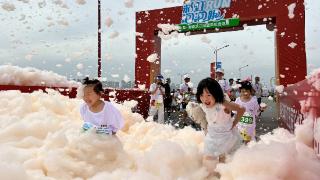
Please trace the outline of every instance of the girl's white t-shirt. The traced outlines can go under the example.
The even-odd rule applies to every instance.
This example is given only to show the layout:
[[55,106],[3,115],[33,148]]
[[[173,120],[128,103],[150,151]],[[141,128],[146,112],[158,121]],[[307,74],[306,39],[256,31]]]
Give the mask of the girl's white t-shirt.
[[206,114],[206,119],[208,123],[208,132],[205,137],[204,142],[204,154],[210,156],[217,157],[220,155],[233,152],[235,150],[240,146],[240,136],[238,131],[236,128],[232,128],[233,119],[232,119],[230,114],[225,113],[225,108],[222,104],[216,103],[215,107],[208,108],[204,105],[200,103],[200,106]]
[[104,101],[104,106],[102,111],[96,113],[91,111],[90,112],[89,106],[85,103],[81,105],[80,109],[80,113],[84,121],[84,122],[88,122],[95,125],[95,126],[100,127],[106,126],[112,130],[112,132],[116,132],[121,129],[124,125],[124,120],[119,110],[114,107],[110,102]]
[[218,103],[211,108],[207,108],[204,104],[200,104],[201,109],[202,108],[206,115],[206,119],[208,123],[208,126],[212,126],[217,124],[220,125],[228,125],[229,127],[230,123],[232,125],[233,120],[231,119],[231,115],[224,112],[225,107],[221,104],[218,104]]
[[253,116],[254,122],[255,124],[255,120],[258,115],[259,111],[259,107],[260,109],[258,102],[257,103],[257,98],[254,96],[252,96],[250,100],[247,102],[243,102],[240,97],[236,98],[235,103],[240,105],[241,106],[245,107],[246,111],[244,111]]

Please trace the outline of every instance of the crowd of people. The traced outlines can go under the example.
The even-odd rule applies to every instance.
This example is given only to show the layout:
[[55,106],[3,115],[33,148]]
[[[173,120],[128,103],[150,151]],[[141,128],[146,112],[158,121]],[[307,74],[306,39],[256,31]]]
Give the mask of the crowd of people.
[[[191,82],[191,78],[189,74],[185,74],[183,77],[184,82],[180,85],[178,89],[171,89],[171,79],[169,78],[163,79],[165,78],[161,75],[156,76],[155,82],[151,84],[149,91],[151,95],[151,101],[149,111],[149,115],[153,116],[157,115],[155,120],[161,123],[165,123],[164,116],[165,112],[168,117],[174,112],[184,112],[188,103],[191,101],[194,102],[196,101],[196,90]],[[224,77],[224,69],[216,69],[216,80],[219,84],[225,95],[226,101],[236,101],[236,99],[240,97],[241,87],[241,82],[250,82],[252,87],[251,90],[251,94],[257,101],[259,106],[261,104],[261,100],[263,92],[262,85],[260,82],[260,77],[256,76],[253,84],[250,79],[242,80],[238,79],[236,80],[232,78],[227,81]]]
[[[207,169],[209,173],[215,175],[215,168],[217,163],[225,161],[225,155],[234,152],[242,143],[246,144],[251,141],[255,140],[256,119],[265,108],[258,106],[261,102],[262,86],[260,82],[260,78],[256,77],[253,85],[249,80],[237,81],[235,84],[233,80],[226,81],[223,77],[225,72],[221,69],[216,70],[216,79],[210,78],[206,78],[200,81],[196,89],[192,85],[190,75],[184,75],[184,81],[180,86],[179,91],[171,91],[170,85],[171,81],[168,77],[164,83],[164,77],[161,75],[156,76],[155,82],[151,84],[149,89],[150,95],[150,99],[149,118],[145,119],[148,121],[154,120],[160,123],[165,124],[164,117],[165,112],[169,113],[168,115],[173,112],[174,106],[178,112],[184,112],[191,117],[194,122],[200,122],[203,131],[205,135],[204,141],[203,164]],[[80,113],[84,123],[82,127],[83,131],[94,130],[99,134],[115,135],[124,125],[124,120],[119,111],[110,103],[101,99],[103,91],[102,85],[99,80],[90,80],[87,78],[83,80],[83,98],[84,102],[80,108]]]

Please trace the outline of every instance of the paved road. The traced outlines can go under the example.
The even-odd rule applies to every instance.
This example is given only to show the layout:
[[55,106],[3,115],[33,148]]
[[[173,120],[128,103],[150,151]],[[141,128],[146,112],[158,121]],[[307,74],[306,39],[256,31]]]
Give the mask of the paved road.
[[[256,128],[257,136],[270,132],[274,129],[278,127],[277,116],[277,112],[276,103],[272,101],[268,100],[268,98],[264,98],[263,97],[262,102],[266,103],[268,107],[263,113],[262,112],[260,118],[257,119],[257,126]],[[169,114],[171,115],[169,117],[167,113],[165,113],[165,121],[178,129],[187,126],[191,126],[199,130],[200,128],[198,125],[193,123],[192,120],[187,117],[184,113],[180,112],[174,112]]]
[[268,98],[263,98],[262,101],[268,105],[267,109],[261,114],[261,117],[257,119],[257,125],[256,130],[257,136],[270,132],[274,129],[278,127],[278,120],[277,113],[278,115],[278,110],[276,106],[276,103],[267,99]]

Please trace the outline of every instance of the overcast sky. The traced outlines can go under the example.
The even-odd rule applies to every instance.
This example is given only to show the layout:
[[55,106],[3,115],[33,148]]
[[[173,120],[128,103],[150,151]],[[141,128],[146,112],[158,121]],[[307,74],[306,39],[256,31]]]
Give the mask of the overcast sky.
[[[8,1],[0,0],[0,26],[1,30],[0,43],[0,64],[10,64],[23,67],[30,66],[41,69],[50,70],[69,77],[83,77],[84,75],[97,76],[97,1],[93,0],[18,0]],[[209,76],[209,65],[214,57],[214,48],[229,44],[230,46],[219,51],[218,55],[226,72],[226,78],[236,78],[240,76],[239,68],[246,65],[250,65],[241,71],[241,77],[253,76],[257,75],[261,76],[264,83],[268,84],[275,73],[274,56],[274,32],[269,31],[263,26],[253,26],[241,31],[193,36],[185,36],[181,34],[178,38],[162,41],[162,72],[165,77],[171,77],[174,82],[180,83],[181,74],[189,73],[195,85],[202,78]],[[134,79],[135,47],[135,12],[140,11],[182,5],[181,0],[133,0],[133,7],[125,4],[125,0],[102,0],[102,76],[108,80]],[[306,38],[308,71],[320,67],[320,47],[319,43],[320,35],[320,0],[306,0]],[[113,24],[109,27],[105,24],[107,17],[111,17]]]

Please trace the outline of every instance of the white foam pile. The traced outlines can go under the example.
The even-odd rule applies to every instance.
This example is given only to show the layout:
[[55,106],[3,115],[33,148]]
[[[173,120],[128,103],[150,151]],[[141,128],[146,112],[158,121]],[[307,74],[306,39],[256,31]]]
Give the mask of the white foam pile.
[[9,85],[30,86],[42,86],[63,87],[77,87],[79,84],[76,82],[67,80],[67,78],[51,71],[46,71],[37,69],[32,67],[28,67],[22,68],[17,66],[7,65],[1,65],[0,68],[0,85]]
[[162,39],[164,40],[168,40],[173,38],[177,38],[179,34],[178,32],[179,30],[179,26],[172,24],[158,24],[157,27],[162,30],[158,32],[158,36]]
[[[17,91],[0,91],[0,179],[117,179],[205,179],[207,172],[201,163],[203,144],[203,132],[197,132],[190,128],[176,130],[172,127],[151,122],[144,122],[143,118],[138,114],[131,113],[130,108],[136,103],[115,104],[125,118],[126,124],[122,131],[118,132],[117,138],[98,135],[93,132],[82,133],[80,129],[82,123],[79,113],[79,106],[82,101],[78,99],[70,99],[52,90],[47,94],[39,91],[29,94],[24,94]],[[221,179],[306,179],[311,180],[320,178],[320,162],[316,157],[312,149],[299,140],[293,135],[282,129],[277,129],[274,135],[268,134],[262,137],[260,142],[251,144],[238,150],[233,157],[229,157],[226,164],[219,164],[218,169],[221,174]],[[305,129],[307,133],[310,129]],[[301,137],[305,133],[300,133]]]
[[[296,179],[294,180],[311,179],[315,180],[320,178],[320,165],[319,167],[320,160],[315,155],[313,149],[306,145],[305,142],[300,140],[305,140],[312,130],[313,129],[303,129],[304,133],[301,132],[295,136],[283,129],[276,129],[272,135],[268,134],[261,136],[261,140],[257,143],[254,142],[245,147],[240,148],[234,155],[230,162],[218,165],[219,173],[220,171],[222,179],[242,179],[249,180],[257,179],[261,180],[278,179]],[[302,136],[306,134],[306,138]]]

